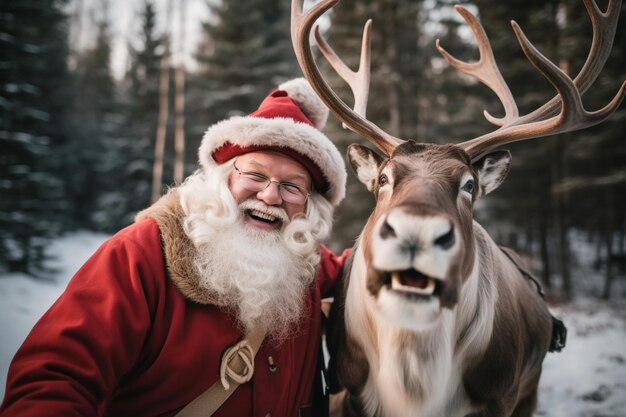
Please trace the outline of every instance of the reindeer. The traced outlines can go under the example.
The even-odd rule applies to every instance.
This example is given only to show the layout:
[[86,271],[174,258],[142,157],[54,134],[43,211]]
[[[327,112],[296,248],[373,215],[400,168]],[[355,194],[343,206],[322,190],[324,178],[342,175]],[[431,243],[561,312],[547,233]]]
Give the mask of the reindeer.
[[606,13],[601,12],[592,0],[584,0],[593,25],[593,43],[583,68],[573,80],[547,59],[530,42],[514,21],[511,26],[527,58],[552,84],[559,94],[532,113],[520,117],[517,105],[496,64],[488,38],[478,20],[463,7],[456,7],[476,36],[480,58],[475,64],[459,61],[437,44],[438,50],[454,68],[481,81],[495,92],[504,106],[504,117],[498,119],[485,111],[485,117],[498,129],[462,143],[438,145],[393,137],[365,118],[369,81],[371,20],[365,24],[359,70],[350,70],[314,28],[316,43],[335,71],[350,85],[356,102],[352,110],[328,87],[315,63],[309,41],[311,29],[318,18],[339,0],[322,0],[303,13],[301,0],[292,0],[292,40],[302,71],[322,100],[346,126],[372,143],[384,156],[356,143],[348,147],[348,159],[359,180],[374,194],[377,204],[355,245],[332,311],[328,344],[333,355],[330,366],[340,384],[348,390],[342,406],[345,416],[531,416],[537,404],[537,389],[544,357],[549,350],[558,350],[564,345],[565,329],[562,323],[552,317],[535,283],[524,270],[515,254],[499,248],[471,215],[475,201],[496,189],[504,180],[511,164],[511,153],[496,148],[512,142],[577,130],[602,122],[619,106],[626,92],[625,82],[613,100],[600,111],[587,112],[580,99],[597,77],[610,52],[622,1],[610,0]]

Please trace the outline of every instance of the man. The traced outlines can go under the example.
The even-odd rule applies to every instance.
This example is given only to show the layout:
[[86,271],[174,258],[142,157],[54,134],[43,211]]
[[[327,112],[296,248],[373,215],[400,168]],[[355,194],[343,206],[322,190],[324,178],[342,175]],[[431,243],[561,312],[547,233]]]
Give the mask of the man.
[[[303,78],[285,83],[266,98],[257,111],[246,117],[234,117],[208,128],[199,151],[201,169],[137,216],[137,222],[108,240],[76,274],[61,297],[40,320],[17,353],[10,368],[5,399],[0,412],[1,416],[172,416],[212,386],[240,384],[213,416],[296,416],[310,414],[320,342],[320,297],[327,294],[338,276],[344,257],[337,258],[320,244],[329,236],[334,207],[344,198],[346,175],[342,157],[329,139],[320,132],[329,113]],[[254,359],[252,380],[247,366],[239,377],[233,376],[221,358],[234,347],[232,356],[244,355],[237,342],[247,343],[253,333],[263,341]]]

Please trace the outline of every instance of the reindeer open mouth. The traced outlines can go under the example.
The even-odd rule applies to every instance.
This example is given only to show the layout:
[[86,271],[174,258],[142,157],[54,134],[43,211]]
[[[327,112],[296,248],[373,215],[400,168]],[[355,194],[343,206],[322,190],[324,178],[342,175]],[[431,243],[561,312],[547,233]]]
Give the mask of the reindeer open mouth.
[[394,271],[387,273],[386,282],[392,291],[396,292],[408,297],[422,299],[430,299],[430,297],[439,295],[441,290],[441,280],[426,275],[412,268],[399,271]]

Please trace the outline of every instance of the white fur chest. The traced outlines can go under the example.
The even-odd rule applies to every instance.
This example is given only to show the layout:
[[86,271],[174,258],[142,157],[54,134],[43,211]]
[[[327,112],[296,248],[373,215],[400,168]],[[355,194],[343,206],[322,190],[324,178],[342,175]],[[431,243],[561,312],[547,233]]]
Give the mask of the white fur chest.
[[[422,332],[416,332],[402,329],[387,321],[376,309],[376,300],[368,293],[364,282],[351,281],[346,297],[346,327],[351,339],[358,343],[366,355],[369,365],[369,376],[360,397],[369,416],[402,417],[457,417],[461,417],[473,411],[466,398],[461,376],[462,360],[468,346],[455,352],[458,331],[457,322],[458,307],[452,310],[444,310],[432,327]],[[356,252],[351,279],[357,280],[365,276],[362,254]]]
[[379,360],[379,368],[369,374],[377,389],[381,409],[385,410],[385,416],[439,417],[444,416],[456,417],[466,415],[470,410],[467,404],[460,373],[461,368],[454,356],[452,338],[452,312],[447,312],[433,331],[417,335],[391,326],[379,328],[378,344]]

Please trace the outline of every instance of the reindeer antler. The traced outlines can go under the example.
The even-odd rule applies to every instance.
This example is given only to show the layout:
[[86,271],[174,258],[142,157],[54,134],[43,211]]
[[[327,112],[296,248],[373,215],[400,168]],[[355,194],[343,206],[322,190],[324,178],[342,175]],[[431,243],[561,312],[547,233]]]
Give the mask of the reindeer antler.
[[370,121],[365,118],[370,78],[370,44],[369,35],[372,21],[367,22],[364,29],[360,65],[357,72],[351,71],[320,35],[316,25],[315,30],[315,36],[317,44],[333,68],[350,86],[355,98],[354,111],[339,98],[324,80],[314,60],[309,40],[311,29],[319,17],[334,6],[340,0],[323,0],[311,7],[306,13],[302,13],[302,0],[292,0],[291,26],[292,42],[299,63],[305,77],[319,96],[345,127],[363,136],[386,155],[390,155],[394,148],[405,141],[387,133]]
[[593,37],[591,49],[584,65],[574,81],[537,50],[526,37],[516,22],[512,21],[513,30],[527,58],[552,84],[559,94],[536,110],[525,116],[519,117],[517,107],[510,91],[503,79],[494,59],[492,50],[483,28],[472,14],[460,6],[456,6],[456,10],[463,16],[474,32],[481,58],[475,63],[467,63],[455,59],[442,48],[437,40],[437,47],[447,61],[458,70],[476,78],[492,89],[499,97],[505,109],[505,116],[498,120],[485,111],[485,116],[491,123],[501,126],[499,129],[459,144],[475,160],[495,148],[508,143],[577,130],[600,123],[610,116],[618,107],[626,94],[626,82],[624,82],[615,97],[602,109],[592,112],[586,111],[582,103],[581,96],[597,78],[609,55],[614,37],[622,0],[610,0],[606,13],[602,13],[592,0],[583,0],[591,18],[593,29]]
[[[581,97],[597,78],[609,55],[613,43],[622,0],[610,0],[605,14],[600,11],[594,0],[583,0],[592,21],[593,37],[589,54],[580,72],[573,80],[537,50],[514,21],[511,22],[515,34],[527,58],[554,86],[559,94],[536,110],[524,116],[520,116],[515,100],[496,63],[490,43],[482,26],[472,14],[461,6],[454,6],[471,28],[477,41],[480,57],[476,63],[463,62],[453,57],[441,47],[438,39],[436,45],[443,57],[456,69],[477,79],[494,91],[502,103],[506,115],[498,119],[485,111],[486,120],[500,127],[496,130],[458,144],[475,160],[493,149],[508,143],[577,130],[600,123],[610,116],[618,107],[626,94],[626,82],[624,82],[615,97],[602,109],[591,112],[584,109]],[[320,16],[337,4],[340,0],[322,0],[306,12],[302,13],[302,0],[293,0],[291,22],[292,40],[297,58],[305,76],[319,96],[347,128],[363,136],[385,154],[390,155],[394,148],[405,141],[387,133],[365,118],[370,76],[369,39],[371,20],[366,23],[363,36],[360,67],[356,72],[349,69],[319,34],[319,30],[315,26],[315,38],[320,49],[333,68],[351,87],[355,100],[354,110],[350,109],[332,90],[324,80],[314,60],[309,41],[311,29]]]

